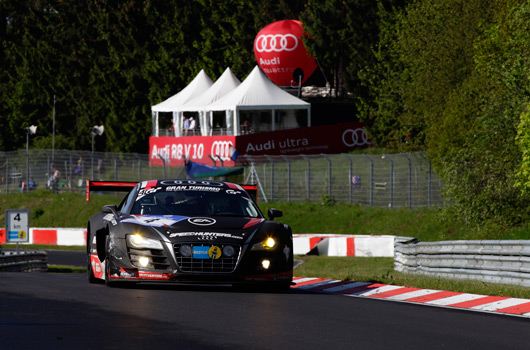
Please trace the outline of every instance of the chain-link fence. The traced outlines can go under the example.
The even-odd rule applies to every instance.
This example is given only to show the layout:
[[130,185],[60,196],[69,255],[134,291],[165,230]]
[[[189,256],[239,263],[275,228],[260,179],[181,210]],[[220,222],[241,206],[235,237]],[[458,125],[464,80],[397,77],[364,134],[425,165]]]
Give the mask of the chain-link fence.
[[[259,187],[259,198],[268,201],[301,201],[329,203],[334,201],[371,206],[396,208],[401,207],[414,208],[436,206],[442,206],[441,190],[442,184],[432,169],[429,161],[422,152],[409,154],[379,155],[353,155],[349,154],[280,156],[248,156],[239,158],[237,164],[245,167],[244,178],[228,179],[235,182],[257,183]],[[10,193],[31,190],[38,188],[47,188],[56,191],[70,191],[83,192],[85,188],[85,178],[121,181],[139,181],[160,178],[186,178],[184,167],[150,166],[147,154],[106,153],[85,151],[49,150],[31,150],[0,153],[0,168],[2,180],[0,188],[1,193]]]
[[247,157],[246,179],[252,183],[258,183],[262,186],[259,194],[268,200],[277,201],[303,201],[327,203],[333,201],[390,208],[403,207],[412,208],[436,206],[442,206],[441,189],[441,182],[432,170],[430,162],[422,152],[411,154],[379,155],[359,155],[343,154],[310,156],[306,155],[292,156],[271,156]]

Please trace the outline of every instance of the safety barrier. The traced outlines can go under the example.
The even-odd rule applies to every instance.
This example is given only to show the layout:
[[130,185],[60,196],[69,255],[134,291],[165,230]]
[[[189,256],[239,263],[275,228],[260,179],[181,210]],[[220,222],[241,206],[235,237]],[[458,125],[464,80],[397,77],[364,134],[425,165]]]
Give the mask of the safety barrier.
[[471,279],[494,283],[503,283],[524,286],[530,286],[530,241],[522,240],[497,240],[422,242],[411,240],[407,242],[399,242],[395,244],[394,266],[396,271],[415,273],[448,278]]
[[10,250],[4,249],[0,251],[0,271],[5,272],[46,272],[47,270],[48,257],[46,251],[34,250]]

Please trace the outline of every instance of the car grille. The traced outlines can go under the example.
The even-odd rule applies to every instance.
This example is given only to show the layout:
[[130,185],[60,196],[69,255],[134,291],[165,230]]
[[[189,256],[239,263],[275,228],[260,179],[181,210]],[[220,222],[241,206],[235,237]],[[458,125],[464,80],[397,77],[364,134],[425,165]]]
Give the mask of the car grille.
[[167,270],[170,266],[168,260],[163,251],[159,250],[149,249],[138,249],[128,248],[128,252],[130,260],[134,266],[139,267],[138,260],[140,256],[144,256],[150,258],[150,262],[148,268],[152,269],[161,270]]
[[[215,246],[213,244],[203,243],[177,243],[173,245],[177,264],[181,271],[185,272],[202,273],[230,273],[234,271],[237,265],[241,250],[241,246],[237,245],[231,245],[235,251],[234,256],[229,258],[222,255],[217,259],[197,259],[192,256],[182,256],[180,247],[185,244],[189,245],[193,248],[198,246],[209,247]],[[227,244],[215,244],[219,248],[223,249]]]

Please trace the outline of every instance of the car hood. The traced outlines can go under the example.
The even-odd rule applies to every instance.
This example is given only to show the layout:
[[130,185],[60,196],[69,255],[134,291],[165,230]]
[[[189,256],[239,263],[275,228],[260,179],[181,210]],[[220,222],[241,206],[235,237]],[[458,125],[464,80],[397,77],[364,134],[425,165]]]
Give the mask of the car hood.
[[149,226],[157,230],[175,242],[182,241],[193,242],[198,241],[213,240],[221,242],[234,243],[244,243],[249,237],[259,226],[266,221],[262,218],[234,217],[221,217],[217,216],[207,217],[194,217],[167,215],[144,215],[127,218],[121,222],[128,222],[144,226]]

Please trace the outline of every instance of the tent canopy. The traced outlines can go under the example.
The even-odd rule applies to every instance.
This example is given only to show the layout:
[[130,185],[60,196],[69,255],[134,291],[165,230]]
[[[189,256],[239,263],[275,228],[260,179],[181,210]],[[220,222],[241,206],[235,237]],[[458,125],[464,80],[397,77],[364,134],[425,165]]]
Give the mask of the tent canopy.
[[174,112],[178,110],[178,108],[191,100],[196,97],[201,95],[213,85],[213,83],[209,76],[202,69],[198,74],[183,90],[164,101],[158,104],[151,107],[153,112]]
[[[158,136],[158,112],[173,112],[173,124],[175,128],[175,136],[182,136],[182,112],[187,111],[196,111],[201,112],[200,120],[201,132],[202,136],[211,135],[211,111],[226,111],[226,123],[229,134],[236,135],[241,134],[239,112],[241,110],[271,110],[271,117],[274,126],[274,114],[276,110],[289,109],[307,109],[307,125],[311,126],[310,104],[292,95],[275,85],[256,65],[252,71],[241,84],[228,67],[222,75],[214,85],[203,69],[188,86],[180,92],[159,104],[152,106],[154,136]],[[209,113],[210,118],[207,118],[205,113]]]
[[310,109],[310,104],[294,96],[283,90],[276,85],[260,70],[258,66],[255,67],[245,80],[234,90],[205,108],[208,110],[213,111],[225,110],[249,109]]
[[209,105],[213,103],[238,87],[241,83],[239,79],[234,75],[230,68],[226,68],[223,74],[219,77],[215,83],[208,88],[208,90],[184,104],[176,107],[175,111],[202,111]]

